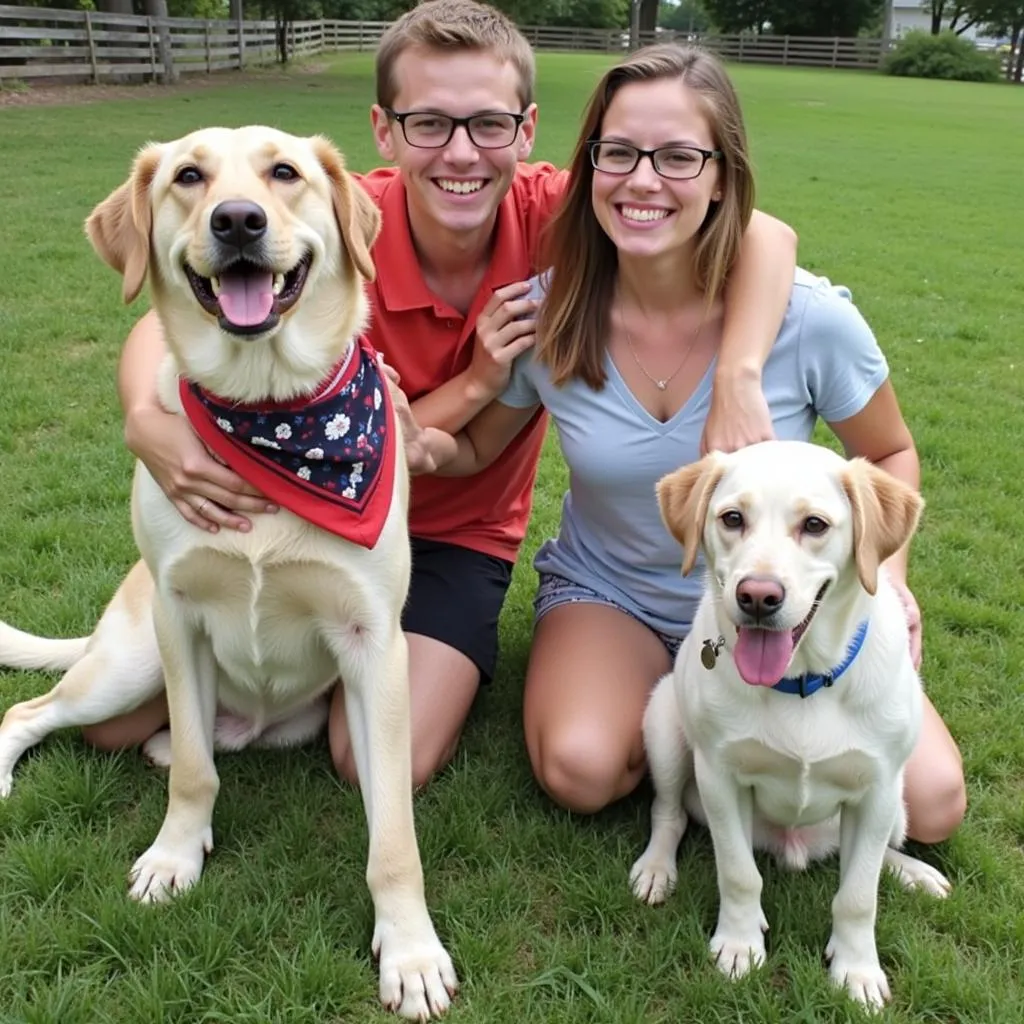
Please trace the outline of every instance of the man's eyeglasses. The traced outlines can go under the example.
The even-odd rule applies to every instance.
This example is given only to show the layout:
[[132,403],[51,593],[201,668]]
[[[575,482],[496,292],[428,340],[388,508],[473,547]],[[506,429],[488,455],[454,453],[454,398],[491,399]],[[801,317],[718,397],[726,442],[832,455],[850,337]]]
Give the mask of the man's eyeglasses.
[[593,140],[588,143],[592,166],[601,172],[614,175],[628,175],[634,171],[642,158],[648,157],[656,173],[667,179],[684,180],[698,177],[709,160],[721,160],[724,154],[721,150],[710,150],[684,145],[674,145],[645,150],[624,142],[600,140]]
[[398,112],[390,108],[383,108],[386,115],[400,125],[406,142],[413,147],[432,149],[445,147],[450,141],[457,127],[464,127],[473,145],[480,149],[500,149],[508,147],[515,141],[519,128],[525,117],[523,113],[499,112],[483,112],[467,117],[456,117],[432,111],[418,111]]

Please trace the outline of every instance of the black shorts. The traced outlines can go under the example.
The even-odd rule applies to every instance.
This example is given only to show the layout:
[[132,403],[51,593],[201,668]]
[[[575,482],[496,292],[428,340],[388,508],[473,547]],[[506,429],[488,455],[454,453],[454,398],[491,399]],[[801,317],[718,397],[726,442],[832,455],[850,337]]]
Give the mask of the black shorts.
[[498,620],[511,579],[513,563],[478,551],[449,543],[413,537],[412,542],[412,576],[410,590],[402,620],[404,631],[433,638],[463,653],[478,667],[483,683],[490,682],[495,670],[498,652]]

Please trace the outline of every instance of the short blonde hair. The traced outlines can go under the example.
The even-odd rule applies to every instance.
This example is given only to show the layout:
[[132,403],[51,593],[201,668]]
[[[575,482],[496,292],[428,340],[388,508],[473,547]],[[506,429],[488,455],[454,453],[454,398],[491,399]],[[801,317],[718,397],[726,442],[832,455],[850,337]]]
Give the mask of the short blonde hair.
[[572,161],[570,184],[562,204],[547,233],[545,262],[553,268],[547,296],[539,318],[536,357],[549,368],[556,386],[578,377],[597,390],[605,384],[603,361],[617,270],[617,250],[596,219],[591,194],[593,175],[588,143],[600,137],[604,117],[616,92],[626,84],[672,78],[698,94],[713,137],[713,145],[724,154],[719,162],[722,200],[712,205],[700,229],[695,255],[695,278],[709,305],[718,297],[738,254],[742,238],[754,207],[754,183],[740,103],[725,69],[716,57],[696,46],[659,43],[639,50],[605,73],[592,96]]
[[474,51],[491,53],[500,60],[511,63],[519,74],[519,97],[523,110],[533,102],[535,81],[535,60],[531,46],[512,21],[497,9],[474,0],[426,0],[405,13],[383,33],[376,55],[376,75],[377,103],[384,108],[393,106],[398,87],[394,77],[395,64],[402,53],[413,48],[445,52]]

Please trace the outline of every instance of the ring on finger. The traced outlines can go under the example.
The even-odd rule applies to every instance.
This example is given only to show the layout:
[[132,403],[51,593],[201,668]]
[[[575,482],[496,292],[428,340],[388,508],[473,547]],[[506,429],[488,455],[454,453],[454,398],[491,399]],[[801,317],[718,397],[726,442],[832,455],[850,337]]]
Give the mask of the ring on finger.
[[197,514],[203,515],[207,505],[209,504],[209,500],[204,498],[196,509]]

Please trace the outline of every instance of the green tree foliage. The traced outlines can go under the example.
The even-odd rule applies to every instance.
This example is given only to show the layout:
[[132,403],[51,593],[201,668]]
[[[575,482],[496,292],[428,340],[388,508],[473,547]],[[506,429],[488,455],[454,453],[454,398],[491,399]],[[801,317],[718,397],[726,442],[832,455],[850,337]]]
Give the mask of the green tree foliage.
[[658,25],[663,28],[679,32],[691,32],[702,33],[707,31],[711,25],[711,21],[704,7],[696,0],[681,0],[681,2],[671,2],[671,0],[662,0],[658,13]]
[[724,33],[749,31],[785,35],[816,36],[856,36],[865,26],[877,22],[884,0],[701,0],[715,26]]

